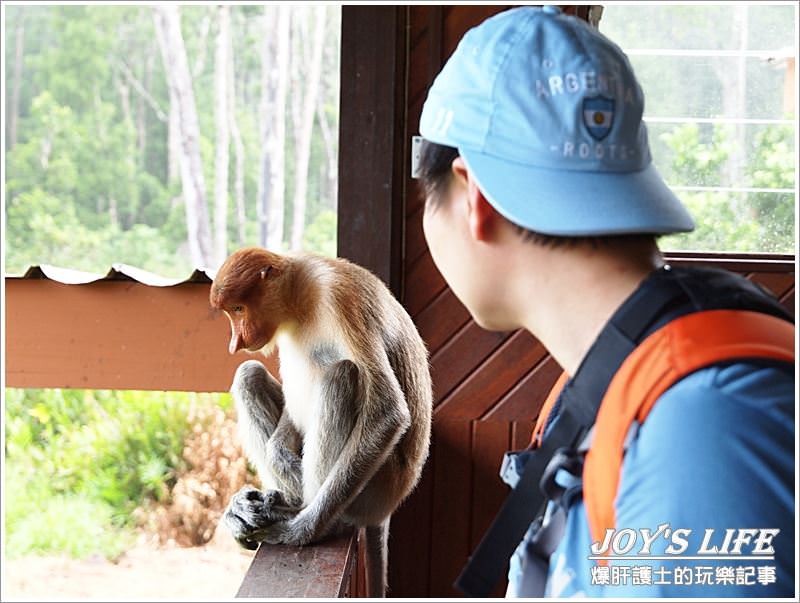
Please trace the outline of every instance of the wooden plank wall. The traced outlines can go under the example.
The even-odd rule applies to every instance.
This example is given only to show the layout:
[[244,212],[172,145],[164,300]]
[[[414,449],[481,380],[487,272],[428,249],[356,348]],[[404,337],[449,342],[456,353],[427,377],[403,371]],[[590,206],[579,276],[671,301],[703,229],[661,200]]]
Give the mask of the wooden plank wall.
[[[405,239],[403,301],[428,345],[434,384],[434,421],[431,453],[419,486],[393,518],[390,543],[389,595],[397,597],[447,597],[459,595],[452,584],[508,493],[497,474],[504,450],[526,447],[538,410],[560,370],[538,341],[526,333],[490,333],[477,326],[435,269],[422,232],[422,203],[413,180],[407,180],[405,206]],[[408,111],[406,138],[418,133],[419,116],[429,85],[466,30],[505,7],[474,6],[409,6]],[[774,290],[789,309],[794,307],[794,263],[773,266],[744,262],[729,266]],[[501,597],[505,588],[503,584],[494,594]],[[753,272],[752,266],[760,266],[767,271]],[[672,263],[686,263],[684,257]]]

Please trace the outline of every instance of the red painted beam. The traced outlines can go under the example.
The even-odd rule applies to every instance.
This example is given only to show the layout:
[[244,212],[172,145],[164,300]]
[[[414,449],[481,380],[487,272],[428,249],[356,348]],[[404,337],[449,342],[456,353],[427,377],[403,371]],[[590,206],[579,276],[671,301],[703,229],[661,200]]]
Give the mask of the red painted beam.
[[[69,285],[43,279],[5,278],[6,313],[6,384],[10,387],[37,388],[42,387],[217,392],[228,391],[237,365],[252,356],[242,351],[232,356],[227,351],[230,334],[227,317],[210,309],[208,301],[209,284],[187,283],[169,287],[156,287],[130,281],[103,281],[79,285]],[[277,378],[277,359],[273,356],[264,363]]]

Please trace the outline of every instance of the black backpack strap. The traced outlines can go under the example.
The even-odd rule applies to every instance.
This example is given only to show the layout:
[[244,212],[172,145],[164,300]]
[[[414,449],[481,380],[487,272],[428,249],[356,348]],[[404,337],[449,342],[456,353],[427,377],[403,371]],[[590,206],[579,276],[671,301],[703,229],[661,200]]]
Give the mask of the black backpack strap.
[[620,307],[605,326],[587,353],[573,378],[566,384],[558,404],[560,412],[546,431],[540,448],[527,456],[522,474],[454,585],[468,596],[487,597],[505,573],[509,559],[532,523],[543,514],[548,498],[539,485],[552,456],[560,447],[575,448],[593,426],[599,406],[612,379],[619,367],[638,344],[651,333],[675,318],[697,311],[716,309],[744,309],[758,311],[791,320],[778,302],[750,281],[722,270],[689,268],[674,269],[667,266],[653,272]]

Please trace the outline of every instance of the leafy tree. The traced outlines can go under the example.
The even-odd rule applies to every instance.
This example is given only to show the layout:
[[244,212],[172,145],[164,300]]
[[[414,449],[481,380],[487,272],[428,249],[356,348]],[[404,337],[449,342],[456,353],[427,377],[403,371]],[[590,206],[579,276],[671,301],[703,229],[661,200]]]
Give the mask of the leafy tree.
[[336,212],[329,210],[322,210],[311,224],[306,228],[304,236],[304,249],[325,255],[332,256],[336,256],[336,235],[337,221]]
[[[795,210],[793,194],[768,192],[754,193],[738,193],[719,191],[684,192],[679,195],[695,219],[697,227],[694,232],[666,237],[661,245],[668,249],[791,253],[794,246]],[[661,137],[673,153],[671,169],[678,182],[688,182],[711,186],[720,181],[720,173],[730,152],[731,147],[724,127],[712,128],[710,142],[702,142],[697,124],[683,124]],[[791,141],[792,129],[785,126],[768,126],[755,137],[755,160],[746,167],[752,188],[794,188],[794,154]]]
[[[793,189],[795,184],[796,156],[794,146],[794,129],[787,125],[771,125],[758,133],[755,139],[755,159],[748,169],[752,187],[757,188],[782,189]],[[753,193],[751,197],[757,220],[763,224],[762,250],[789,253],[794,249],[794,243],[796,223],[796,205],[794,193]]]

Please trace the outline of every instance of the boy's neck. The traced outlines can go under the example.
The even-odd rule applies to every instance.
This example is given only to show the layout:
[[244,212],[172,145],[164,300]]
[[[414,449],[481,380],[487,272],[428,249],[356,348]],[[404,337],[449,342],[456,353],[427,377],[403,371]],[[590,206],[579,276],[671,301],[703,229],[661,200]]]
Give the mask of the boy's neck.
[[518,297],[523,326],[539,339],[555,359],[570,376],[574,375],[587,352],[611,316],[651,272],[664,264],[663,259],[655,244],[633,241],[608,247],[584,245],[573,248],[560,248],[544,250],[548,257],[539,266],[545,266],[526,282],[523,277]]

